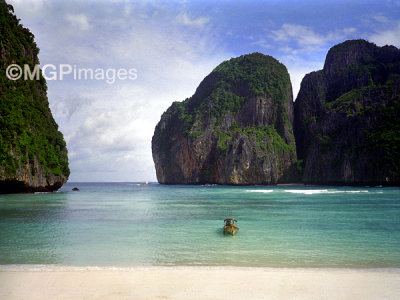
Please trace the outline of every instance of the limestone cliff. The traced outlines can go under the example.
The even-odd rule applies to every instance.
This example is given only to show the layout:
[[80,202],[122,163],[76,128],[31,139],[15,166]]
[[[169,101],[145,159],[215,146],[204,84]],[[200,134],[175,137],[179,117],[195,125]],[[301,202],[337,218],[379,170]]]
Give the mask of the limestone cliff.
[[296,120],[294,125],[298,158],[303,163],[303,183],[322,184],[368,185],[400,185],[400,50],[392,46],[379,47],[364,40],[350,40],[335,46],[328,51],[323,70],[307,74],[304,78],[294,107]]
[[293,113],[292,90],[289,75],[285,66],[272,57],[257,53],[253,53],[226,61],[217,66],[200,84],[193,96],[182,102],[174,102],[164,114],[156,127],[152,141],[152,150],[158,181],[167,184],[198,184],[209,183],[247,185],[252,184],[273,184],[293,181],[296,173],[296,152],[292,125],[293,121]]
[[6,77],[6,69],[9,64],[17,64],[21,66],[28,64],[32,71],[35,64],[39,64],[38,57],[39,50],[35,44],[33,34],[21,25],[15,16],[12,7],[1,0],[0,5],[0,133],[0,193],[46,191],[51,191],[59,188],[66,182],[69,175],[68,161],[66,145],[62,134],[58,131],[58,127],[52,116],[46,94],[47,88],[45,79],[40,75],[40,80],[27,80],[21,79],[13,81]]

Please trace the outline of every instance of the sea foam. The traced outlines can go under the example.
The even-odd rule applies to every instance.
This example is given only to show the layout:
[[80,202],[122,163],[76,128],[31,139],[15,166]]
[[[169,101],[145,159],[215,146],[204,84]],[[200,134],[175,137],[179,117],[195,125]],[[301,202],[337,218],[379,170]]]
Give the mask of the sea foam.
[[304,194],[308,195],[315,194],[334,194],[353,193],[368,193],[368,191],[367,190],[363,190],[345,191],[339,191],[324,189],[315,189],[311,190],[284,190],[285,192],[299,194]]

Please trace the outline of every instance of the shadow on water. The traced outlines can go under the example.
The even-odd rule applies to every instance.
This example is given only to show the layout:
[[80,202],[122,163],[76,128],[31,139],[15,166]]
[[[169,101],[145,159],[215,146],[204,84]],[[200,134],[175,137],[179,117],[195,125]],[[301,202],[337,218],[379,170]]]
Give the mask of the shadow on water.
[[41,194],[23,194],[1,195],[0,200],[0,264],[15,264],[19,263],[40,264],[56,264],[62,262],[61,256],[57,250],[63,243],[65,235],[67,234],[63,225],[66,219],[65,199],[65,195],[54,193],[45,193]]
[[234,235],[229,234],[225,234],[223,233],[223,229],[222,227],[220,228],[215,230],[215,235],[219,238],[226,238],[226,237],[230,238],[237,237],[240,233],[240,231],[239,231]]
[[215,230],[215,235],[217,235],[219,237],[225,237],[225,235],[223,233],[223,228],[219,228]]

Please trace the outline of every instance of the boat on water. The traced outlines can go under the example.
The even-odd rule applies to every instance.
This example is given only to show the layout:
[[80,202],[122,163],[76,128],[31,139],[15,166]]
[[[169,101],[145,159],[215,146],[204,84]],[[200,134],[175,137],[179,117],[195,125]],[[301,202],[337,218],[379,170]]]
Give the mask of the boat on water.
[[226,234],[234,235],[239,231],[239,227],[236,224],[237,220],[233,218],[228,218],[224,220],[223,232],[224,236]]

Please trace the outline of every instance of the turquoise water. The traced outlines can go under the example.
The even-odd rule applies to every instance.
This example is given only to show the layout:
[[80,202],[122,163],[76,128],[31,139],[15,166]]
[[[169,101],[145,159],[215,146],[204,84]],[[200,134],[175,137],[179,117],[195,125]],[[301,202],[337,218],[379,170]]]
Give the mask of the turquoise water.
[[[0,265],[43,264],[70,266],[235,266],[262,267],[343,267],[366,268],[400,268],[400,188],[312,187],[307,186],[251,187],[211,186],[165,186],[154,184],[143,186],[131,183],[86,183],[66,184],[58,193],[40,194],[0,195]],[[222,224],[225,217],[237,217],[240,230],[237,236],[222,236]],[[80,192],[71,192],[73,186],[79,186]]]

